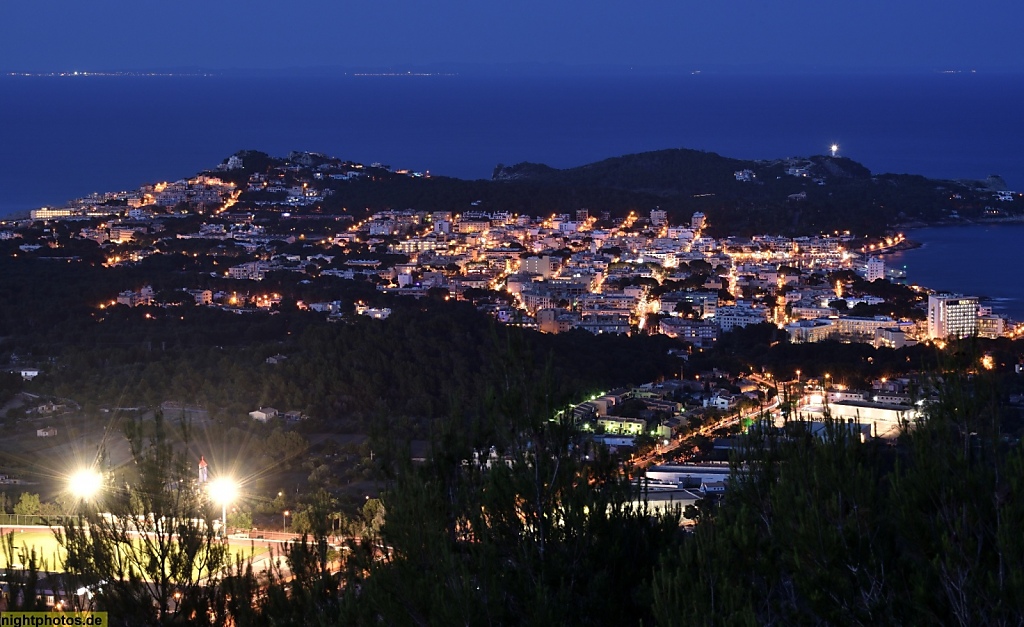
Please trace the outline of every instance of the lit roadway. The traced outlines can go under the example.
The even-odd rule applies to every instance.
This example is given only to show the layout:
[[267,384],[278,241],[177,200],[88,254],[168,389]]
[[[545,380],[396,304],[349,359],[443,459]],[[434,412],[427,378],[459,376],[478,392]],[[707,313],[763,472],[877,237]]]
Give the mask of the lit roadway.
[[648,300],[649,290],[648,286],[643,286],[641,292],[640,296],[634,310],[634,315],[638,321],[637,324],[639,330],[644,330],[650,305]]
[[649,465],[657,461],[657,458],[666,456],[696,436],[709,436],[718,429],[727,428],[739,423],[743,420],[758,418],[766,412],[770,415],[774,416],[780,405],[780,399],[777,394],[773,401],[770,405],[758,407],[743,414],[723,417],[718,420],[701,426],[696,432],[692,432],[684,438],[670,439],[667,445],[658,445],[651,451],[642,456],[633,459],[633,468],[639,470],[645,469]]

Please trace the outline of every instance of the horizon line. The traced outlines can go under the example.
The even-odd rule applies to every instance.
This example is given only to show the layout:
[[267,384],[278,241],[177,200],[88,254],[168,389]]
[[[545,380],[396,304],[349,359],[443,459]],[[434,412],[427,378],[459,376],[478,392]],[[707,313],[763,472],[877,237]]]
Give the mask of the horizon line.
[[876,75],[880,76],[986,74],[993,75],[1024,74],[1024,67],[994,66],[918,66],[896,67],[834,65],[830,66],[705,64],[679,65],[579,64],[518,62],[496,63],[438,62],[434,63],[281,66],[277,67],[218,67],[191,65],[169,65],[134,68],[94,67],[72,67],[33,69],[23,68],[1,68],[0,76],[20,77],[211,77],[241,75],[274,74],[417,77],[498,75],[529,77],[576,75],[643,76],[669,75],[673,76],[726,75],[756,76],[801,75]]

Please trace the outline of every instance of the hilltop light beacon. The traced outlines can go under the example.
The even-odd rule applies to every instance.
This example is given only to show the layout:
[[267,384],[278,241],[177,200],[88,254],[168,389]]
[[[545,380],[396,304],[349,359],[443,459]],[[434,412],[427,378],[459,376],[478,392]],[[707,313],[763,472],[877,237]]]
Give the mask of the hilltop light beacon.
[[832,143],[830,147],[830,148],[831,157],[835,158],[839,149],[839,145],[836,143]]

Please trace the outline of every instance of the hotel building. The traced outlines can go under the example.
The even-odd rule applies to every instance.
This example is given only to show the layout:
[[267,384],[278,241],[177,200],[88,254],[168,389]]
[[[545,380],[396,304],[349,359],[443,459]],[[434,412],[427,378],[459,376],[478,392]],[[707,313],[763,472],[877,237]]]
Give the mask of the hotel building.
[[933,295],[929,295],[928,306],[928,338],[933,339],[945,339],[951,336],[962,338],[976,334],[978,330],[978,299],[974,297],[967,297],[960,295]]

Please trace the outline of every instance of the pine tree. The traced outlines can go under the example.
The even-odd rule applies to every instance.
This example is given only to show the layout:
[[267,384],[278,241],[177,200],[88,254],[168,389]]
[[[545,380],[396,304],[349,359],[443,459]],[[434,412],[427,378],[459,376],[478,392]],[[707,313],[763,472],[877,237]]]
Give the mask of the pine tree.
[[387,514],[381,533],[353,557],[346,583],[346,619],[363,624],[637,624],[650,621],[650,578],[660,552],[680,538],[679,514],[657,515],[633,502],[639,493],[621,474],[611,459],[590,449],[550,384],[551,375],[532,367],[532,360],[513,344],[492,378],[497,382],[485,420],[449,420],[437,426],[430,460],[422,467],[402,466],[382,499]]
[[1024,452],[1001,435],[999,398],[985,374],[945,374],[939,401],[928,406],[925,419],[911,426],[893,443],[858,441],[844,425],[830,422],[824,440],[811,435],[798,424],[790,424],[785,432],[754,431],[742,467],[737,465],[722,506],[702,509],[693,536],[661,565],[654,579],[654,612],[660,625],[734,625],[842,624],[861,625],[942,624],[1019,624],[1024,610],[1024,544],[1018,529],[1024,520],[1024,501],[1011,497],[1024,487]]

